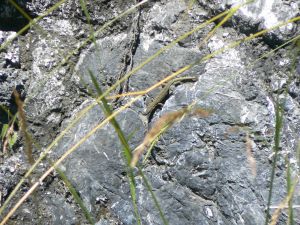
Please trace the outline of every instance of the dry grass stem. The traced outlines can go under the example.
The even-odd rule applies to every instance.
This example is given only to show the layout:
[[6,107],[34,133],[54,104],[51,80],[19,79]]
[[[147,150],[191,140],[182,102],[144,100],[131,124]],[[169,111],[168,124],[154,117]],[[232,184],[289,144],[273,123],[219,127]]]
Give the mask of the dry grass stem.
[[143,141],[134,151],[132,159],[130,165],[131,167],[135,167],[138,161],[140,156],[146,148],[148,148],[150,145],[155,139],[162,129],[166,129],[164,128],[169,127],[177,121],[183,118],[183,117],[187,111],[187,109],[183,109],[174,112],[170,112],[163,115],[157,120],[153,126],[146,135]]
[[166,113],[159,118],[154,124],[152,128],[148,131],[143,141],[134,151],[132,159],[130,165],[131,167],[135,167],[140,157],[143,153],[145,149],[149,148],[149,147],[154,140],[160,135],[162,130],[166,130],[167,129],[175,123],[181,121],[185,115],[197,116],[204,117],[208,117],[212,112],[204,109],[198,108],[191,110],[187,107],[174,112],[170,112]]
[[32,141],[29,134],[28,135],[27,128],[26,119],[23,106],[23,103],[18,92],[14,89],[13,93],[15,97],[15,99],[18,109],[18,115],[20,123],[20,128],[25,141],[25,152],[27,156],[29,162],[32,166],[34,163],[34,158],[32,152]]
[[270,225],[276,225],[281,212],[286,206],[287,204],[288,206],[288,202],[292,199],[295,189],[295,188],[299,181],[299,177],[296,177],[295,181],[291,189],[288,194],[285,198],[279,205],[276,209],[273,215],[272,214]]

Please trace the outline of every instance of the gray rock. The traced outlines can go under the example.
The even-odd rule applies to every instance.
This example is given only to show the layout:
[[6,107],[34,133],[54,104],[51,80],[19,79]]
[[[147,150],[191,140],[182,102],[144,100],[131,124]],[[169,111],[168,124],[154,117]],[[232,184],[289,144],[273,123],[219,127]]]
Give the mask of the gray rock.
[[59,127],[64,117],[69,117],[67,108],[75,107],[82,102],[79,92],[75,87],[71,80],[71,75],[67,72],[72,69],[72,66],[67,64],[61,65],[61,63],[68,53],[70,51],[74,48],[76,41],[72,36],[76,30],[76,26],[68,21],[64,20],[60,20],[53,18],[49,18],[39,24],[41,28],[47,30],[51,34],[43,33],[40,37],[29,33],[30,47],[30,52],[27,52],[28,57],[32,59],[30,70],[30,84],[27,91],[28,93],[25,103],[26,103],[26,108],[28,121],[32,124],[31,128],[31,132],[45,144],[59,133]]
[[[0,57],[4,59],[2,60],[0,66],[3,68],[16,68],[16,69],[20,68],[20,51],[19,46],[17,41],[13,41],[9,46],[2,51],[0,53]],[[6,32],[0,31],[0,44],[4,46],[5,42],[9,40],[16,35],[16,32]]]
[[16,107],[13,95],[13,91],[14,89],[18,91],[22,98],[25,98],[26,94],[26,93],[25,89],[27,88],[28,74],[28,73],[13,69],[6,69],[0,71],[0,97],[1,105],[2,105],[8,108],[12,109],[13,112],[16,112]]
[[[265,38],[244,43],[195,66],[179,76],[195,76],[199,81],[179,84],[172,89],[147,122],[141,114],[148,101],[158,93],[157,88],[119,114],[116,118],[129,141],[132,150],[142,142],[148,127],[153,126],[162,115],[179,110],[192,103],[200,110],[194,115],[187,115],[165,132],[155,145],[143,168],[145,174],[169,224],[264,224],[270,184],[274,141],[276,96],[278,97],[285,115],[273,189],[271,214],[286,195],[286,159],[290,159],[293,178],[299,173],[296,150],[300,133],[299,92],[299,76],[291,72],[292,58],[290,48],[282,49],[270,58],[252,63],[276,44],[292,37],[298,25],[294,23],[269,34]],[[65,3],[0,53],[0,103],[13,110],[15,106],[11,94],[13,87],[17,87],[25,99],[25,107],[30,131],[42,147],[46,146],[71,122],[77,118],[77,112],[96,102],[87,94],[90,90],[95,93],[94,84],[90,80],[89,70],[94,74],[102,89],[106,90],[117,81],[119,76],[138,66],[159,50],[184,33],[194,28],[215,14],[233,5],[237,1],[225,1],[218,3],[211,1],[196,1],[190,6],[182,0],[166,1],[150,1],[141,10],[139,28],[134,37],[131,25],[137,17],[137,12],[127,16],[97,36],[96,42],[77,49],[68,62],[61,64],[67,53],[74,50],[89,34],[90,28],[77,0],[72,0]],[[81,144],[59,167],[72,183],[97,224],[136,224],[132,205],[126,165],[121,144],[112,124],[106,124]],[[261,29],[269,28],[276,22],[294,17],[299,11],[299,3],[278,1],[258,1],[253,5],[242,8],[225,27],[218,28],[217,32],[201,46],[201,42],[215,24],[210,25],[181,41],[133,74],[128,81],[129,91],[144,90],[174,72],[229,44]],[[41,207],[42,222],[46,224],[87,224],[86,219],[55,173],[45,179],[37,194]],[[97,105],[84,115],[53,149],[49,157],[54,161],[72,147],[105,118],[101,108]],[[9,193],[27,169],[26,158],[23,153],[24,146],[21,142],[12,156],[5,156],[0,167],[0,186],[3,199],[7,197]],[[97,29],[116,15],[133,5],[130,1],[107,1],[100,0],[88,2],[87,6],[93,27]],[[138,208],[143,224],[163,224],[150,194],[139,173],[135,171]],[[37,224],[39,216],[33,199],[21,207],[12,220],[17,224]],[[34,17],[43,13],[56,2],[35,0],[26,4],[27,9]],[[35,173],[34,179],[50,165],[46,160]],[[288,212],[284,210],[277,224],[286,224]],[[295,205],[299,205],[300,200],[298,184],[293,200]],[[14,33],[0,32],[0,43]],[[127,97],[114,104],[115,108],[129,101],[131,97]],[[299,224],[299,208],[294,208],[295,223]],[[29,187],[27,183],[17,197],[21,197]],[[35,158],[39,155],[39,150],[34,149]],[[203,116],[202,112],[207,112],[209,116]]]
[[[17,90],[23,100],[26,95],[26,90],[28,87],[28,74],[26,71],[22,71],[18,69],[20,65],[19,62],[19,48],[17,42],[13,42],[13,44],[1,52],[0,53],[0,57],[1,61],[0,66],[0,105],[4,107],[9,110],[13,114],[17,113],[17,108],[15,103],[15,99],[13,95],[13,89]],[[8,115],[1,107],[0,112],[0,128],[2,128],[2,124],[8,123]],[[0,32],[0,42],[3,43],[8,39],[16,33],[14,32]]]
[[122,68],[124,66],[124,62],[122,62],[124,55],[126,42],[128,42],[127,36],[122,34],[112,37],[107,37],[97,42],[95,47],[94,45],[86,51],[82,53],[78,62],[75,68],[75,73],[72,77],[80,88],[85,88],[90,89],[95,94],[95,88],[93,82],[91,81],[91,77],[90,72],[95,77],[97,81],[101,86],[103,90],[105,90],[114,84],[117,80],[119,72]]
[[[251,4],[241,7],[234,16],[231,23],[239,28],[241,32],[248,34],[253,34],[259,31],[259,30],[271,28],[281,22],[284,22],[296,16],[299,12],[300,7],[299,2],[292,1],[274,0],[268,1],[258,0]],[[280,28],[280,29],[272,31],[266,35],[266,40],[269,44],[273,46],[286,40],[292,35],[294,35],[297,30],[298,25],[295,23],[289,23],[288,25]],[[228,9],[233,6],[242,3],[239,1],[231,0],[223,1],[219,1],[217,5],[213,2],[203,0],[198,2],[204,7],[215,12],[219,12]]]

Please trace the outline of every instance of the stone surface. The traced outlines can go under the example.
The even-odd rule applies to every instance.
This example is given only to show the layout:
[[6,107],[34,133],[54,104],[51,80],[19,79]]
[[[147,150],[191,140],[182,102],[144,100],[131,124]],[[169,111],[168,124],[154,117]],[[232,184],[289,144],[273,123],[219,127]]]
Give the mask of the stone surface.
[[[284,123],[274,183],[271,213],[286,195],[286,158],[290,160],[293,179],[299,172],[299,164],[296,151],[300,133],[299,56],[294,44],[281,49],[268,58],[259,58],[280,43],[293,37],[298,27],[297,22],[271,32],[264,37],[241,44],[211,58],[206,57],[219,49],[262,29],[268,28],[276,23],[293,17],[299,13],[299,2],[275,0],[266,3],[259,1],[238,11],[231,21],[219,28],[209,40],[204,40],[215,24],[209,24],[186,39],[182,40],[134,73],[128,81],[128,91],[141,91],[187,65],[194,65],[179,76],[193,76],[198,78],[197,82],[180,83],[172,87],[166,97],[151,116],[147,118],[141,113],[161,87],[148,93],[119,114],[116,118],[129,141],[131,150],[136,148],[142,141],[148,129],[154,126],[160,117],[181,109],[194,102],[199,114],[187,115],[162,134],[143,166],[143,170],[169,224],[254,224],[264,224],[266,206],[269,192],[274,142],[276,97],[282,105],[284,113]],[[37,143],[34,148],[34,155],[37,159],[40,152],[74,120],[78,120],[62,139],[53,148],[48,158],[54,161],[82,139],[105,118],[101,108],[92,97],[97,91],[90,77],[91,71],[102,89],[107,90],[123,75],[141,64],[181,35],[195,28],[205,21],[237,3],[237,1],[150,1],[140,10],[128,15],[96,35],[96,42],[83,45],[90,33],[90,25],[80,5],[80,1],[72,0],[64,3],[25,34],[0,51],[0,103],[15,113],[16,109],[11,93],[15,87],[25,100],[25,108],[30,132]],[[69,179],[97,224],[136,224],[131,198],[124,153],[117,134],[111,124],[105,124],[77,147],[59,167]],[[40,218],[43,224],[88,224],[82,212],[55,171],[43,183],[37,192],[36,199],[32,196],[11,219],[16,224],[38,224]],[[24,142],[21,137],[13,149],[0,158],[0,205],[4,201],[28,167],[27,159],[24,153]],[[93,28],[97,30],[105,23],[133,5],[134,1],[100,1],[86,1]],[[140,174],[135,170],[135,176],[138,208],[143,224],[163,224],[150,194]],[[26,4],[26,10],[33,16],[41,15],[58,1],[46,1],[34,0]],[[35,172],[32,180],[36,180],[52,163],[46,159]],[[0,36],[1,44],[15,33],[13,28],[9,31],[2,29]],[[111,104],[115,110],[129,101],[130,97],[120,98],[118,104]],[[299,184],[294,195],[294,205],[300,205]],[[286,224],[288,214],[285,209],[277,224]],[[28,180],[16,197],[21,197],[30,186]],[[299,208],[294,208],[295,224],[300,224]],[[92,105],[96,105],[79,118],[78,113]],[[1,123],[7,123],[6,114],[0,113]],[[119,88],[111,94],[119,93]],[[63,61],[69,55],[68,62]],[[202,112],[209,112],[206,117]]]
[[[274,0],[266,1],[262,0],[258,0],[251,4],[247,5],[241,8],[237,12],[233,18],[232,22],[234,26],[238,27],[242,33],[251,34],[255,34],[259,30],[271,28],[281,22],[285,22],[299,14],[300,7],[300,3],[295,1]],[[290,23],[274,31],[269,32],[265,37],[265,41],[269,44],[274,46],[288,39],[291,35],[295,35],[297,31],[298,25],[294,23]],[[220,12],[230,8],[230,7],[241,3],[235,0],[219,1],[217,3],[204,0],[205,1],[199,1],[201,5],[207,9]]]
[[[4,0],[0,2],[0,18],[1,22],[0,25],[0,30],[3,31],[17,31],[23,28],[27,23],[27,19],[24,18],[13,5],[8,0]],[[17,4],[26,11],[27,11],[25,6],[27,1],[23,0],[17,0],[13,2]]]

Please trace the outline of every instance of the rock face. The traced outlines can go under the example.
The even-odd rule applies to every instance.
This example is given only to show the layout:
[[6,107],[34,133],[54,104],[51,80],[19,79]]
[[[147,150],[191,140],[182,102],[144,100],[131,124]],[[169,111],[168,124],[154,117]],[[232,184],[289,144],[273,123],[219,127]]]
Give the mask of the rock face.
[[[146,1],[141,7],[115,22],[105,29],[100,27],[135,4],[129,1],[86,1],[90,19],[83,12],[80,1],[72,0],[64,3],[0,51],[0,103],[14,113],[18,112],[12,94],[14,87],[25,101],[25,111],[30,133],[35,141],[34,152],[35,159],[71,123],[76,120],[72,127],[53,148],[49,156],[35,172],[32,182],[37,179],[50,164],[79,142],[76,150],[65,159],[59,167],[73,185],[96,224],[136,224],[123,148],[116,132],[110,123],[97,127],[106,117],[94,98],[97,94],[91,74],[104,92],[110,90],[119,79],[134,70],[128,80],[116,86],[110,95],[131,91],[142,91],[176,71],[189,68],[179,75],[193,77],[198,81],[175,83],[150,115],[143,114],[151,101],[163,87],[150,91],[116,116],[132,150],[142,142],[147,132],[163,116],[181,109],[193,103],[198,113],[187,115],[164,132],[154,146],[149,157],[143,156],[145,160],[142,168],[169,224],[254,224],[264,224],[272,169],[277,99],[282,105],[284,117],[271,203],[271,214],[287,195],[286,164],[289,159],[293,181],[300,172],[297,151],[300,129],[300,105],[299,50],[296,43],[283,47],[270,57],[261,57],[282,43],[294,37],[299,29],[298,21],[272,31],[262,38],[252,40],[214,55],[219,49],[284,20],[294,18],[299,12],[299,4],[292,1],[260,1],[241,8],[232,19],[223,25],[206,41],[207,36],[216,24],[208,24],[174,45],[172,41],[230,7],[235,5],[238,1],[163,1]],[[36,194],[16,212],[12,220],[16,224],[87,224],[83,211],[79,208],[57,174],[48,176]],[[28,167],[24,148],[24,141],[21,137],[11,151],[1,156],[0,173],[1,206]],[[134,171],[136,186],[138,210],[143,224],[163,224],[150,192],[138,171]],[[35,1],[20,3],[32,17],[40,15],[60,1]],[[2,29],[0,36],[1,45],[15,35],[15,30]],[[111,103],[115,111],[134,97],[128,96]],[[286,224],[288,212],[284,209],[277,224]],[[300,198],[297,185],[292,204],[299,205]],[[295,224],[300,224],[299,209],[295,206],[294,213]],[[1,110],[0,125],[8,123],[7,115]],[[95,40],[86,41],[89,37],[91,24],[95,32]],[[19,197],[28,190],[29,181],[15,197]],[[92,129],[96,131],[84,141],[80,142]],[[9,18],[4,12],[0,18]],[[158,57],[150,58],[160,50]],[[80,118],[80,112],[89,108]]]

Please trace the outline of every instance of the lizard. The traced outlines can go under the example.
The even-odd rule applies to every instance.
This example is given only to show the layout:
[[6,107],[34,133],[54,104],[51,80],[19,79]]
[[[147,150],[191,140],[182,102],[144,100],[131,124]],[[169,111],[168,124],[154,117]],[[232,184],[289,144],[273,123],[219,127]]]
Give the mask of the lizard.
[[190,81],[194,82],[198,80],[198,78],[196,77],[177,77],[179,78],[175,78],[166,83],[166,84],[163,88],[155,97],[146,107],[146,109],[142,114],[148,118],[149,118],[154,111],[160,103],[162,103],[169,93],[171,86],[186,81]]

